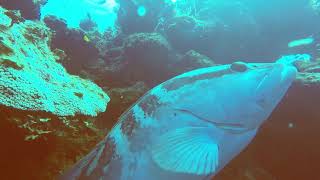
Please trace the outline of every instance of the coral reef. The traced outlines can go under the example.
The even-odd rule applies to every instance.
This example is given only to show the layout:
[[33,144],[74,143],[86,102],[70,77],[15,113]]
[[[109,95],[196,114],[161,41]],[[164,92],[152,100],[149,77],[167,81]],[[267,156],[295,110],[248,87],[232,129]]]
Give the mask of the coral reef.
[[[123,42],[116,46],[108,48],[103,56],[103,60],[85,71],[90,74],[96,83],[103,87],[105,86],[110,87],[127,87],[133,85],[134,82],[141,81],[145,83],[150,88],[180,73],[198,68],[212,66],[216,64],[211,59],[193,50],[189,51],[183,55],[178,54],[172,50],[170,45],[164,37],[158,33],[135,33],[124,38]],[[141,67],[145,67],[143,71],[141,71]]]
[[221,28],[222,24],[213,24],[207,21],[203,21],[196,18],[192,16],[182,15],[184,16],[178,16],[168,19],[165,23],[164,27],[164,31],[168,39],[174,48],[181,52],[186,52],[193,49],[201,52],[201,51],[205,52],[207,49],[205,48],[212,48],[216,42],[217,30],[224,30]]
[[[174,61],[171,56],[173,53],[169,44],[163,36],[157,33],[135,33],[124,38],[123,43],[120,43],[120,46],[115,46],[108,48],[103,56],[103,60],[98,63],[93,67],[85,70],[93,75],[93,79],[101,86],[116,87],[124,87],[133,85],[136,81],[143,81],[149,88],[173,76],[172,70],[170,70],[170,64]],[[140,68],[144,68],[143,72]]]
[[[158,83],[168,78],[168,65],[170,62],[169,54],[170,56],[170,46],[166,39],[161,35],[157,33],[137,33],[129,36],[125,39],[124,44],[124,57],[128,64],[128,71],[130,71],[130,77],[131,81],[136,81],[143,80],[150,85],[154,85]],[[145,67],[143,71],[141,71],[141,67]]]
[[104,131],[97,129],[94,123],[95,119],[85,115],[94,116],[104,111],[110,98],[102,89],[92,82],[67,73],[63,66],[57,62],[66,56],[62,50],[58,49],[51,51],[49,46],[52,35],[51,30],[42,23],[36,21],[24,20],[17,11],[11,11],[0,8],[0,110],[0,140],[3,144],[0,152],[3,156],[0,162],[1,172],[1,179],[55,179],[61,173],[93,148],[96,143],[102,139]]
[[57,57],[52,53],[48,45],[51,39],[51,32],[44,24],[31,21],[26,21],[22,23],[16,23],[12,24],[13,20],[7,15],[6,10],[1,8],[0,13],[3,20],[0,25],[0,34],[1,38],[0,45],[0,92],[0,102],[3,105],[25,110],[44,111],[50,112],[62,116],[81,114],[95,116],[97,113],[105,111],[109,98],[107,94],[103,92],[101,88],[91,82],[69,74],[65,70],[61,65],[56,62]]
[[318,59],[317,61],[302,63],[299,65],[299,70],[302,72],[309,73],[311,76],[313,72],[314,73],[320,73],[320,62]]
[[[182,53],[184,53],[190,50],[196,50],[196,51],[220,62],[218,63],[231,63],[235,57],[240,57],[244,56],[243,47],[249,48],[253,45],[247,42],[250,38],[259,37],[259,27],[254,16],[251,11],[248,10],[247,3],[238,1],[225,1],[221,0],[209,1],[203,0],[205,1],[182,1],[176,2],[176,12],[173,16],[167,17],[163,23],[163,30],[169,41],[175,49]],[[245,57],[251,56],[250,54],[246,54]]]
[[177,62],[172,65],[172,71],[175,72],[176,75],[199,68],[207,67],[216,65],[213,60],[212,60],[208,57],[201,54],[193,50],[189,50],[191,51],[186,52]]
[[90,15],[87,16],[89,17],[81,21],[80,22],[79,26],[82,30],[86,31],[89,31],[94,30],[97,26],[97,24],[92,20]]
[[31,179],[35,180],[54,179],[67,168],[72,165],[84,155],[90,151],[103,136],[103,131],[96,129],[92,118],[80,117],[58,117],[50,113],[19,110],[0,105],[0,139],[3,144],[0,153],[3,155],[0,162],[1,172],[1,179]]
[[91,37],[84,32],[79,29],[71,29],[67,28],[67,24],[64,20],[56,18],[55,16],[47,16],[44,20],[47,26],[51,28],[54,32],[54,34],[51,41],[50,40],[50,45],[52,49],[57,49],[55,48],[61,49],[67,54],[67,58],[60,63],[66,68],[69,73],[74,74],[78,74],[87,66],[91,63],[96,63],[99,57],[99,50],[95,46],[95,44],[91,41]]
[[7,9],[14,10],[20,10],[21,12],[22,17],[23,17],[26,19],[39,19],[40,17],[40,6],[46,3],[46,0],[22,0],[24,1],[18,0],[0,0],[0,5],[5,8]]
[[[266,11],[251,12],[245,2],[217,0],[189,1],[153,0],[118,0],[120,10],[111,12],[118,15],[118,25],[107,23],[103,17],[100,20],[116,29],[107,30],[103,35],[99,31],[96,16],[83,15],[77,25],[77,29],[68,28],[67,21],[54,16],[46,16],[43,20],[45,24],[24,19],[39,19],[39,8],[46,0],[0,0],[0,5],[10,10],[0,9],[0,139],[5,148],[1,148],[0,152],[5,157],[0,161],[1,179],[54,179],[71,165],[92,149],[96,142],[100,141],[104,133],[114,125],[120,115],[150,88],[178,74],[198,68],[217,65],[216,63],[228,63],[242,58],[247,60],[260,58],[273,59],[269,57],[286,51],[287,36],[282,36],[276,39],[267,39],[296,26],[296,24],[283,23],[284,18],[269,22],[265,15],[276,17]],[[261,131],[249,147],[215,178],[223,180],[234,179],[252,180],[291,179],[314,179],[313,175],[316,170],[320,149],[320,145],[317,140],[320,114],[318,113],[320,80],[320,65],[318,61],[298,64],[299,73],[297,79],[282,102],[263,127]],[[316,14],[320,14],[320,0],[309,0],[311,7]],[[308,27],[300,21],[299,28],[295,28],[296,35],[301,34],[300,27]],[[281,9],[266,4],[266,9]],[[310,46],[299,51],[307,52],[311,51]],[[287,165],[292,162],[299,162],[300,166]],[[287,13],[297,22],[289,11],[298,12],[289,8]],[[276,5],[288,6],[283,1]],[[290,53],[297,53],[297,49],[291,49]],[[139,8],[146,11],[139,15]],[[259,46],[251,41],[259,41]],[[272,25],[272,30],[265,27]]]
[[111,129],[113,126],[117,121],[121,114],[140,98],[149,89],[144,82],[137,82],[136,83],[132,85],[127,87],[113,88],[107,90],[108,93],[112,98],[108,106],[109,106],[106,112],[101,114],[97,117],[96,123],[100,128],[104,128]]

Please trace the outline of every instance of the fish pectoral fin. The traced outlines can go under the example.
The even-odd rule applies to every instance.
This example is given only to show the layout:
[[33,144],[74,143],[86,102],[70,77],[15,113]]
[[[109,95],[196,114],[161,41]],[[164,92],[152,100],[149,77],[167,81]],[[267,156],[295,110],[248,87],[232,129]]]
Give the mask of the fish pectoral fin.
[[202,175],[207,175],[215,172],[217,169],[219,161],[219,149],[218,145],[208,134],[208,127],[186,127],[167,132],[161,136],[155,142],[151,150],[152,158],[157,165],[162,169],[179,173],[184,173]]

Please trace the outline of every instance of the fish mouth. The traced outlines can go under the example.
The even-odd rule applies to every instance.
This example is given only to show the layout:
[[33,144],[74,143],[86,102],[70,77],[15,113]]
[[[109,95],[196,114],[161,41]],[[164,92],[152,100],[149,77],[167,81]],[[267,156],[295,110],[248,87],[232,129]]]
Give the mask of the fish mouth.
[[269,89],[275,87],[279,82],[277,81],[275,81],[275,79],[279,79],[280,82],[282,81],[281,78],[282,80],[285,76],[282,74],[284,70],[284,65],[282,64],[276,64],[276,66],[272,67],[272,66],[267,68],[268,72],[264,72],[264,75],[262,76],[260,81],[257,86],[255,90],[256,94],[259,93],[264,92],[265,89]]
[[[261,79],[255,90],[255,97],[259,97],[256,103],[257,103],[258,107],[260,107],[262,111],[263,110],[271,103],[273,102],[269,100],[274,96],[276,97],[279,96],[284,93],[284,92],[295,78],[296,76],[297,71],[296,66],[280,64],[280,63],[275,65],[270,72],[264,74],[264,75]],[[273,96],[267,95],[268,94],[273,94]]]
[[264,74],[264,75],[261,79],[257,87],[256,88],[256,93],[259,93],[259,91],[263,91],[263,88],[267,89],[280,87],[284,84],[294,80],[295,76],[296,78],[297,69],[298,68],[293,65],[287,65],[279,63],[276,63],[274,67],[270,70],[270,72]]
[[213,120],[207,119],[196,114],[191,111],[183,109],[175,109],[178,111],[189,114],[197,118],[198,119],[211,124],[217,127],[218,128],[230,133],[234,134],[238,134],[246,132],[252,129],[247,127],[243,124],[239,123],[226,123],[220,122]]
[[289,81],[293,81],[295,79],[297,72],[297,67],[295,66],[286,66],[282,72],[281,75],[281,83],[285,83]]

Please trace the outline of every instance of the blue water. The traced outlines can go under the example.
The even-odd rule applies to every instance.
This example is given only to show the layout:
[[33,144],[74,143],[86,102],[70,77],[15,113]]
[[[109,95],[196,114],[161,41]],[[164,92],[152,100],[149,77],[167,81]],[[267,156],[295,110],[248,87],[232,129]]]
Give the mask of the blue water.
[[66,21],[69,28],[79,28],[80,22],[88,18],[88,15],[97,25],[98,31],[102,33],[108,29],[113,29],[115,25],[117,17],[117,9],[119,5],[115,0],[108,0],[102,3],[98,1],[82,0],[49,0],[41,9],[41,18],[42,20],[45,16],[52,15],[56,16]]
[[[181,15],[186,14],[195,15],[203,9],[207,9],[205,15],[198,16],[200,20],[219,21],[223,26],[211,42],[203,41],[205,42],[197,41],[202,44],[194,44],[194,49],[210,57],[220,63],[226,63],[234,61],[235,59],[242,60],[268,61],[278,58],[280,54],[295,53],[287,47],[287,43],[295,39],[305,38],[312,35],[317,36],[320,29],[320,25],[317,14],[311,8],[308,0],[284,0],[280,1],[276,0],[269,1],[257,0],[253,1],[247,0],[242,0],[225,1],[221,0],[204,2],[199,0],[179,0],[171,1],[167,0],[166,3],[172,7]],[[100,33],[109,28],[114,29],[117,24],[117,14],[120,13],[128,14],[133,17],[135,12],[139,16],[146,16],[146,18],[156,11],[165,11],[166,6],[158,6],[159,9],[155,10],[155,7],[147,6],[153,2],[148,0],[134,1],[135,5],[132,9],[133,12],[122,12],[126,9],[119,9],[120,2],[113,0],[108,0],[102,4],[92,0],[68,0],[64,1],[56,0],[49,0],[47,4],[42,8],[41,13],[42,18],[48,15],[55,15],[67,21],[69,27],[78,28],[80,22],[90,16],[97,25]],[[192,34],[186,34],[186,38],[191,38],[197,35]],[[158,12],[157,17],[159,22],[162,14]],[[306,50],[305,53],[316,53],[311,50]],[[298,49],[299,53],[304,53],[303,50]],[[136,26],[144,25],[139,23]],[[135,24],[131,25],[134,29]],[[155,4],[159,1],[155,1]]]

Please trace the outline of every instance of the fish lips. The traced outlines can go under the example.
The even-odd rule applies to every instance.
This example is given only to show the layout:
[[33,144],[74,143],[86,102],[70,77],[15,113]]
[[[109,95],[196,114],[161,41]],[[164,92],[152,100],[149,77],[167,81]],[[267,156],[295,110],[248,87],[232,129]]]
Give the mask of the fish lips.
[[281,97],[287,90],[295,78],[297,73],[297,69],[294,66],[277,63],[275,63],[271,70],[263,75],[260,81],[255,90],[255,96],[267,99],[274,96]]

